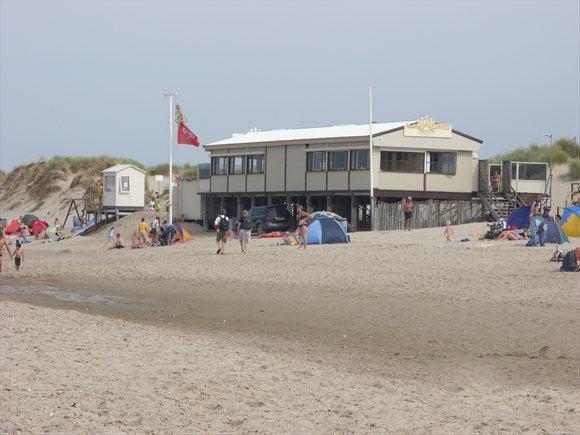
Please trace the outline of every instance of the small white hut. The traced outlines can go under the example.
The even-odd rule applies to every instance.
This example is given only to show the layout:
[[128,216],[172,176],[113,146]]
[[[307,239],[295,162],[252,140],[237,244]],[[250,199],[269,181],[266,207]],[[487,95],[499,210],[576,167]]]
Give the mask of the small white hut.
[[113,166],[102,171],[103,177],[103,208],[108,209],[114,209],[120,211],[132,211],[144,209],[145,203],[145,181],[146,171],[132,165],[126,164],[122,164]]

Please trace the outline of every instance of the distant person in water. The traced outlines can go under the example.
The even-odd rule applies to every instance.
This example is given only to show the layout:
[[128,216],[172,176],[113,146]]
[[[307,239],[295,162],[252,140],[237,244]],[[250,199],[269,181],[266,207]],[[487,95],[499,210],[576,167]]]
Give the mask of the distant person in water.
[[405,199],[405,202],[403,206],[404,218],[404,230],[409,231],[411,231],[412,227],[412,220],[414,209],[414,204],[412,199],[410,196]]
[[16,244],[16,248],[13,255],[15,266],[16,271],[19,272],[21,264],[22,264],[24,257],[24,256],[21,243],[17,239]]
[[0,273],[2,270],[2,258],[4,250],[8,253],[11,259],[12,259],[12,253],[9,248],[5,238],[4,237],[3,231],[0,231]]

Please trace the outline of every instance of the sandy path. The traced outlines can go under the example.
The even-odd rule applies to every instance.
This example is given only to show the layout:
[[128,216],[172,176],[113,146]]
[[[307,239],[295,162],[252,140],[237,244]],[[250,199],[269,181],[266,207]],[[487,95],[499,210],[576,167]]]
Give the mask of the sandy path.
[[[232,249],[226,256],[215,256],[211,236],[197,236],[187,245],[142,250],[105,251],[100,237],[78,238],[56,244],[27,247],[27,262],[17,281],[43,281],[83,293],[122,298],[115,304],[62,302],[48,296],[2,294],[2,410],[2,428],[36,430],[98,430],[253,431],[359,431],[460,432],[521,431],[578,432],[580,340],[578,275],[558,273],[556,265],[546,261],[554,247],[524,248],[517,242],[480,242],[442,246],[441,228],[410,232],[354,233],[352,245],[314,247],[305,252],[275,245],[275,240],[258,240],[246,256]],[[458,239],[483,230],[480,224],[457,227]],[[65,311],[15,304],[9,300],[72,310]],[[4,274],[3,284],[15,282],[16,273]]]

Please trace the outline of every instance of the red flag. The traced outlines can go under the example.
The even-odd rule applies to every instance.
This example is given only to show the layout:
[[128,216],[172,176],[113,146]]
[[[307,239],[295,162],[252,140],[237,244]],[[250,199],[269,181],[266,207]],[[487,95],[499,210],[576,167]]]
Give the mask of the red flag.
[[200,143],[197,136],[190,130],[187,127],[182,121],[179,124],[177,140],[178,144],[182,144],[198,146],[200,145]]

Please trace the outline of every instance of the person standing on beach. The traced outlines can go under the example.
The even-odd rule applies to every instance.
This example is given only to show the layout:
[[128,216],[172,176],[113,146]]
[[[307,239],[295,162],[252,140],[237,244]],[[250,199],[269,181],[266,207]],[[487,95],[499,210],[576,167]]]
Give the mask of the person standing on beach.
[[403,206],[404,218],[404,230],[407,231],[411,231],[412,227],[412,220],[414,208],[414,204],[412,199],[409,195],[409,197],[407,197]]
[[214,220],[214,227],[216,230],[216,240],[218,248],[216,254],[224,254],[225,245],[227,241],[227,235],[229,228],[229,219],[226,215],[226,210],[221,208],[220,215]]
[[0,231],[0,273],[2,270],[2,256],[4,249],[7,251],[10,256],[11,260],[12,258],[12,254],[4,238],[3,231]]
[[146,222],[145,223],[145,218],[141,218],[141,222],[139,224],[138,229],[143,241],[146,241],[148,237],[149,232],[149,228]]
[[[304,211],[304,207],[299,203],[296,208],[296,212],[295,216],[296,222],[296,229],[294,233],[294,237],[299,246],[306,250],[307,246],[307,232],[308,228],[307,223],[310,214]],[[300,238],[302,238],[302,243],[300,242]]]
[[237,222],[237,234],[241,249],[242,254],[247,252],[247,247],[251,238],[252,222],[249,217],[249,213],[247,210],[243,210],[241,219]]
[[16,271],[19,272],[20,267],[24,257],[21,244],[17,239],[16,244],[16,248],[13,255],[15,266]]

